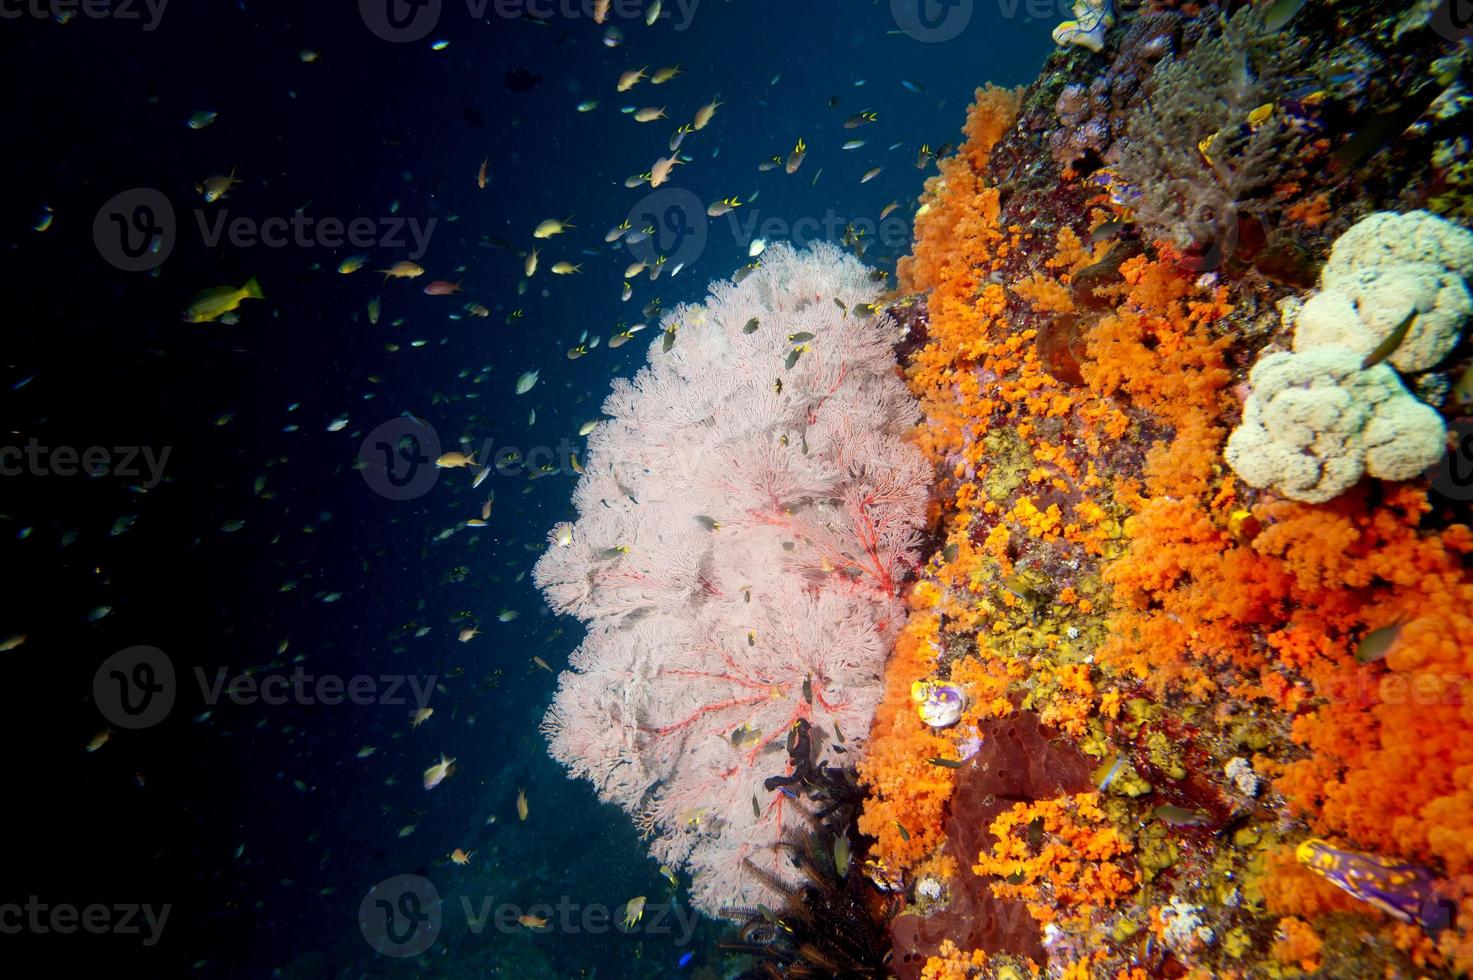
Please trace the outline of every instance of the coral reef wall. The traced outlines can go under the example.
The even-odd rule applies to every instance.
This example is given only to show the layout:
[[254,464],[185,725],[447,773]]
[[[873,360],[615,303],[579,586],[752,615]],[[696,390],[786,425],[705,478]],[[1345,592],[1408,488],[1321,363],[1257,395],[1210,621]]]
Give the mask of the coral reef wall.
[[[1026,91],[978,90],[962,147],[927,184],[897,303],[923,332],[911,344],[906,377],[926,416],[918,438],[940,477],[936,548],[914,586],[861,773],[871,793],[859,828],[876,839],[875,879],[905,890],[910,905],[892,927],[900,976],[1411,976],[1473,971],[1473,541],[1467,495],[1415,466],[1388,481],[1369,474],[1312,503],[1249,484],[1231,470],[1224,448],[1253,392],[1250,370],[1261,357],[1294,349],[1292,309],[1310,297],[1334,242],[1367,214],[1424,209],[1465,221],[1468,105],[1460,75],[1467,48],[1432,28],[1432,5],[1272,4],[1150,4],[1124,11],[1099,53],[1071,46]],[[1454,425],[1472,379],[1469,341],[1455,338],[1429,360],[1404,358],[1398,393]],[[960,688],[967,706],[955,725],[929,726],[910,697],[916,682]],[[1019,746],[998,727],[1007,719],[1047,734],[1029,779],[997,784],[995,774],[1018,764]],[[1205,98],[1234,118],[1188,112]],[[1224,70],[1248,57],[1251,75]]]
[[693,872],[692,901],[712,915],[774,899],[748,861],[780,879],[791,879],[791,867],[772,846],[799,818],[781,788],[764,789],[766,779],[792,772],[787,742],[796,722],[808,721],[818,764],[839,765],[862,749],[882,686],[884,662],[904,614],[898,584],[914,571],[931,472],[920,451],[901,439],[918,419],[917,407],[896,372],[894,321],[871,308],[878,289],[868,269],[836,248],[821,243],[805,253],[777,244],[742,282],[715,282],[705,305],[681,305],[666,314],[643,367],[633,380],[616,379],[574,494],[578,521],[555,528],[534,576],[554,609],[575,615],[589,626],[543,722],[555,757],[638,820],[657,859]]

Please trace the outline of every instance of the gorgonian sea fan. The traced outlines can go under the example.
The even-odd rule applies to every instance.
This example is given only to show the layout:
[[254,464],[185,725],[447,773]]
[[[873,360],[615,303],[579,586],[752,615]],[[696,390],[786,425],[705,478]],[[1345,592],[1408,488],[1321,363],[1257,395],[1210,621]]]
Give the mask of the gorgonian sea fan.
[[671,347],[657,334],[645,365],[632,380],[616,379],[601,422],[589,437],[584,472],[573,494],[578,517],[567,546],[552,545],[536,566],[535,579],[553,609],[582,618],[588,628],[543,722],[553,756],[631,814],[650,838],[654,858],[691,871],[693,903],[712,914],[773,899],[744,858],[786,879],[792,875],[774,845],[799,816],[780,790],[764,791],[765,778],[790,772],[785,736],[799,718],[810,722],[817,754],[830,765],[852,763],[861,752],[882,690],[883,665],[903,616],[899,584],[914,568],[930,478],[928,462],[903,437],[919,413],[896,371],[893,320],[854,309],[876,298],[867,267],[835,247],[820,243],[807,252],[776,245],[744,282],[715,282],[705,305],[682,305],[666,313],[660,326],[675,333]]

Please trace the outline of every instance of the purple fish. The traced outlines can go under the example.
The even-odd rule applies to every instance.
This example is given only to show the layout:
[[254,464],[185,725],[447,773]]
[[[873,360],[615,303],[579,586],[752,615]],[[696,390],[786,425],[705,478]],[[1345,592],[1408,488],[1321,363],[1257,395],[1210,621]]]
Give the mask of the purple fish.
[[1419,924],[1432,935],[1451,925],[1454,902],[1435,891],[1436,878],[1426,868],[1406,863],[1399,863],[1374,855],[1338,848],[1323,839],[1315,838],[1301,843],[1295,852],[1300,862],[1358,899],[1377,908],[1401,922]]

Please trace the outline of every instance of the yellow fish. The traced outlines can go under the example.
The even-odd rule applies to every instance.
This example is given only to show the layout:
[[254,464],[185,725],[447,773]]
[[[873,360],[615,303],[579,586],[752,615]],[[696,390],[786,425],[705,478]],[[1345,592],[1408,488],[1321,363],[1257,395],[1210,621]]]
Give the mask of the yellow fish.
[[214,203],[225,197],[233,185],[242,182],[234,178],[237,169],[233,168],[228,176],[216,175],[206,178],[201,184],[197,185],[197,189],[202,195],[206,203]]
[[561,233],[574,226],[570,224],[571,216],[561,221],[554,219],[547,219],[538,224],[533,233],[534,237],[540,239],[545,239]]
[[424,274],[424,269],[416,263],[402,259],[388,269],[378,271],[383,273],[386,281],[391,278],[416,278]]
[[647,66],[640,69],[627,71],[620,74],[617,84],[617,91],[624,92],[630,89],[647,77],[646,72]]
[[693,123],[693,128],[696,130],[704,129],[710,122],[717,108],[724,103],[718,101],[713,99],[711,103],[701,106],[696,112]]
[[524,821],[528,818],[529,810],[527,798],[524,789],[519,788],[516,805],[519,820]]
[[655,85],[660,85],[665,83],[683,73],[678,63],[676,66],[667,67],[663,67],[656,71],[651,79],[651,83]]
[[439,761],[426,769],[423,775],[423,785],[425,790],[430,790],[438,786],[443,780],[456,772],[454,765],[455,760],[442,754]]
[[467,455],[458,451],[451,451],[443,454],[436,459],[435,464],[437,468],[458,468],[477,465],[473,455]]
[[651,168],[649,181],[651,188],[657,188],[667,180],[672,169],[681,162],[677,156],[673,155],[667,158],[659,158]]
[[198,323],[215,321],[223,315],[237,309],[242,301],[249,298],[260,299],[265,298],[257,281],[253,276],[244,286],[239,288],[224,286],[207,289],[197,294],[183,313],[184,322]]

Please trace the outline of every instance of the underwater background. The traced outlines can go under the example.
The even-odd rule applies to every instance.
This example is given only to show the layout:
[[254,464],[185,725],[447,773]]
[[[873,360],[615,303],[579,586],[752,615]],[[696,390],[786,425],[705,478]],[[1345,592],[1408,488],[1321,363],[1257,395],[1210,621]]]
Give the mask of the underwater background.
[[[412,500],[386,500],[353,467],[367,432],[408,412],[434,425],[449,450],[461,435],[521,450],[556,446],[597,414],[611,376],[632,374],[644,348],[598,349],[577,362],[564,357],[582,333],[606,334],[657,296],[669,308],[747,261],[751,219],[855,221],[919,194],[918,147],[948,142],[978,81],[1022,84],[1051,46],[1047,21],[990,13],[949,44],[921,44],[901,35],[887,3],[702,2],[646,27],[642,17],[610,18],[625,42],[613,49],[578,4],[502,5],[477,18],[466,4],[446,3],[431,35],[402,44],[375,36],[354,3],[169,3],[155,22],[143,5],[108,17],[19,16],[4,21],[7,144],[3,274],[8,288],[3,415],[17,445],[167,449],[156,484],[141,454],[135,476],[22,476],[5,481],[3,629],[28,639],[5,658],[12,785],[31,787],[10,814],[4,893],[65,901],[173,905],[157,945],[84,934],[6,937],[57,964],[104,957],[157,976],[262,976],[302,958],[298,976],[414,975],[669,976],[686,950],[710,963],[718,927],[703,922],[694,937],[609,933],[553,943],[522,930],[473,936],[448,890],[445,946],[405,962],[377,957],[358,929],[359,900],[370,885],[396,874],[455,875],[454,893],[501,903],[657,901],[671,893],[628,820],[551,761],[537,728],[555,680],[531,656],[561,670],[582,632],[548,612],[528,576],[550,526],[570,514],[571,470],[538,480],[494,474],[491,525],[437,538],[481,508],[460,471]],[[619,301],[627,249],[602,240],[643,195],[622,182],[665,154],[668,133],[713,97],[724,103],[710,129],[691,135],[680,183],[707,199],[762,196],[713,227],[699,260]],[[194,671],[289,675],[299,665],[312,674],[412,677],[432,685],[433,718],[411,733],[412,691],[395,705],[205,704]],[[166,652],[185,683],[167,720],[85,754],[84,745],[105,726],[90,698],[93,674],[108,655],[140,644]],[[98,252],[92,221],[111,197],[137,187],[158,190],[174,205],[176,238],[165,262],[148,272],[120,271]],[[198,224],[231,217],[373,219],[376,236],[394,235],[393,217],[434,224],[421,253],[407,225],[387,247],[349,247],[210,244]],[[181,323],[180,313],[199,290],[254,277],[267,295],[234,325]],[[537,222],[571,215],[577,229],[545,245],[548,259],[524,296],[516,288]],[[465,293],[444,299],[371,272],[409,257]],[[618,74],[648,64],[683,68],[663,89],[616,93]],[[816,150],[795,179],[755,168],[802,137]],[[443,751],[462,772],[426,795],[418,774]],[[638,127],[619,108],[669,104],[671,122]],[[218,204],[205,204],[195,185],[232,172],[239,181]],[[875,253],[893,259],[909,245],[904,223]],[[458,616],[468,613],[485,635],[457,643]],[[549,276],[552,257],[583,264],[582,275]],[[517,377],[535,367],[542,377],[527,396],[513,394]],[[842,121],[867,109],[881,121],[854,133]],[[339,262],[368,253],[364,270],[342,277]],[[446,862],[455,847],[477,852],[469,868]],[[517,17],[526,7],[553,13],[545,24]],[[516,820],[518,789],[531,801],[527,823]],[[199,111],[219,113],[204,130],[187,125]],[[464,315],[462,300],[486,305],[487,318]],[[383,319],[370,325],[365,305],[378,296]],[[858,134],[868,145],[845,153],[837,145]]]
[[[361,0],[359,3],[1,1],[0,665],[9,767],[0,862],[0,957],[60,970],[105,968],[128,977],[736,977],[767,957],[770,976],[1455,976],[1473,965],[1473,273],[1467,9],[1457,2],[1081,0]],[[793,332],[797,317],[865,319],[893,349],[934,475],[924,531],[896,548],[874,632],[894,642],[866,704],[879,703],[862,764],[841,746],[864,743],[817,719],[829,674],[782,689],[808,728],[734,726],[720,715],[733,752],[760,738],[803,787],[765,786],[773,801],[810,801],[859,783],[864,796],[792,848],[828,887],[735,912],[736,925],[699,915],[689,869],[661,865],[631,815],[571,778],[540,729],[586,624],[610,628],[534,565],[570,546],[591,569],[630,563],[626,541],[585,540],[596,477],[693,470],[666,443],[649,402],[595,428],[613,380],[690,350],[707,313],[729,342],[784,322],[786,364],[756,378],[753,417],[801,394],[804,370],[824,377],[824,334]],[[853,270],[820,245],[818,272],[805,273],[782,245],[828,244],[875,268],[872,303],[850,297]],[[869,573],[833,556],[801,573],[816,593],[853,592]],[[705,533],[736,533],[716,494],[697,517]],[[791,281],[814,287],[793,309],[764,293]],[[618,711],[571,726],[616,733]],[[707,285],[737,275],[729,310]]]

